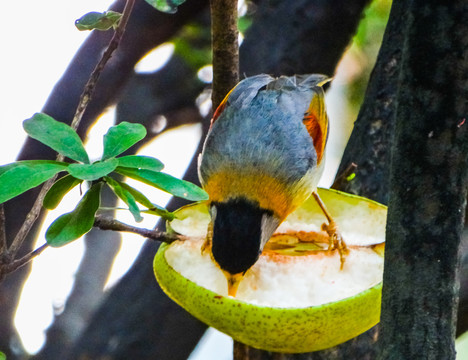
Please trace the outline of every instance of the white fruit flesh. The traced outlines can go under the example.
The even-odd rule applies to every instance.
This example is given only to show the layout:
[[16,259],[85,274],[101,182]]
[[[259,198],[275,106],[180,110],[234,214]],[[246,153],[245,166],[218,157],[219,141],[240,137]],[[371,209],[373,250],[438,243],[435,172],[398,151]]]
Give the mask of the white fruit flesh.
[[[383,269],[383,258],[370,248],[351,248],[345,262],[344,267],[340,271],[340,260],[339,255],[336,251],[331,253],[324,251],[304,256],[290,256],[268,253],[261,256],[259,260],[246,274],[240,284],[237,292],[236,299],[263,306],[291,308],[314,306],[336,301],[349,297],[367,289],[381,282]],[[207,252],[201,253],[202,240],[190,240],[174,244],[165,251],[166,260],[171,267],[186,278],[205,288],[221,295],[227,296],[227,283],[224,274],[211,260],[210,256]]]

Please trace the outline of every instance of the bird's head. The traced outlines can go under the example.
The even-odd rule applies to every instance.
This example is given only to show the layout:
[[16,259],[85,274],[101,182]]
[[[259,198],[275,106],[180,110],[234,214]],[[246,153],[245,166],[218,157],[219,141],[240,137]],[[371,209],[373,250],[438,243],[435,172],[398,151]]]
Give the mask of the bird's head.
[[270,238],[280,223],[280,221],[271,210],[263,209],[259,205],[244,198],[237,198],[222,202],[213,202],[211,205],[211,214],[213,227],[212,238],[212,254],[214,259],[226,275],[230,288],[230,294],[234,293],[240,279],[245,272],[256,263],[259,257],[265,244]]

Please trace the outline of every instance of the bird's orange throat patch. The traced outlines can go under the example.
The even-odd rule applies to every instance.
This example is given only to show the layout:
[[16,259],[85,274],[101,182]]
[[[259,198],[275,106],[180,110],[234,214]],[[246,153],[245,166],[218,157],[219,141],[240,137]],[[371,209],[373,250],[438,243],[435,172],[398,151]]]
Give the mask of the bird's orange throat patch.
[[210,196],[210,201],[217,202],[221,202],[240,197],[256,202],[261,208],[270,210],[282,221],[306,199],[310,195],[309,186],[299,186],[289,187],[278,180],[266,174],[258,173],[239,174],[238,172],[230,170],[231,171],[223,171],[211,176],[204,185],[204,188]]

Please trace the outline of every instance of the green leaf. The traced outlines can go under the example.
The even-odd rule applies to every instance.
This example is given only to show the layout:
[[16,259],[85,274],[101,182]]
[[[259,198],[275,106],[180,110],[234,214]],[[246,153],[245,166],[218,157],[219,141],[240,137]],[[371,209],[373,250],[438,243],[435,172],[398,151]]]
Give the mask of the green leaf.
[[0,360],[6,360],[7,359],[6,355],[2,352],[0,350]]
[[7,171],[19,166],[33,166],[49,164],[55,165],[61,165],[66,167],[70,164],[63,162],[59,162],[52,160],[25,160],[21,161],[18,161],[8,164],[1,166],[0,167],[0,175],[1,175]]
[[99,12],[90,12],[84,15],[80,18],[75,21],[75,25],[79,31],[83,31],[97,29],[95,30],[105,31],[111,28],[116,29],[123,14],[113,11],[106,11],[101,13]]
[[39,163],[41,164],[18,165],[12,167],[0,175],[0,204],[15,197],[41,184],[51,178],[60,171],[66,170],[67,167],[59,163]]
[[152,157],[147,156],[135,155],[128,155],[130,156],[125,156],[117,158],[119,162],[118,166],[131,168],[144,169],[155,171],[161,171],[164,167],[163,163],[157,159]]
[[126,190],[130,193],[132,194],[136,201],[144,206],[149,209],[150,209],[156,206],[142,193],[136,189],[127,184],[123,182],[120,182],[120,185]]
[[147,3],[151,5],[158,10],[163,12],[170,13],[176,13],[177,11],[177,7],[186,1],[184,0],[145,0]]
[[29,136],[43,143],[59,153],[76,161],[85,163],[89,163],[90,161],[82,142],[77,133],[67,124],[60,122],[45,114],[40,113],[36,113],[33,117],[23,122],[23,127]]
[[47,193],[43,201],[43,206],[47,209],[51,210],[56,208],[66,194],[76,186],[82,182],[82,180],[76,178],[70,175],[67,175],[56,181]]
[[175,214],[162,207],[156,205],[151,209],[149,209],[141,211],[141,212],[153,215],[159,216],[166,220],[171,221],[175,219],[176,218]]
[[140,214],[140,210],[133,195],[123,187],[122,187],[120,182],[110,177],[105,177],[105,181],[111,188],[114,192],[129,208],[129,210],[132,214],[136,222],[141,222],[143,219]]
[[201,68],[212,63],[212,53],[210,43],[211,34],[207,27],[195,24],[186,24],[180,32],[179,36],[175,37],[172,41],[175,47],[174,54],[181,56],[186,63],[198,71]]
[[139,141],[143,139],[146,135],[146,130],[144,126],[140,124],[134,123],[123,122],[115,126],[112,126],[104,136],[104,150],[102,160],[105,160],[116,156],[122,153],[129,148]]
[[73,176],[79,179],[90,181],[96,180],[102,177],[107,175],[116,169],[118,165],[118,159],[112,158],[107,160],[103,161],[96,162],[92,164],[70,164],[68,168],[68,172]]
[[102,185],[102,181],[93,185],[86,193],[73,211],[62,215],[55,220],[46,231],[46,239],[48,244],[53,247],[59,247],[79,238],[92,229],[94,222],[95,214],[99,207],[100,203],[100,193]]
[[209,195],[204,190],[192,183],[178,179],[170,175],[160,172],[156,172],[149,170],[142,170],[118,167],[115,171],[125,176],[127,176],[152,186],[169,193],[175,196],[194,201],[207,200]]
[[176,217],[173,213],[164,208],[154,204],[141,192],[125,183],[121,182],[120,185],[130,193],[131,193],[137,202],[149,209],[144,211],[144,212],[160,216],[167,220],[172,220]]

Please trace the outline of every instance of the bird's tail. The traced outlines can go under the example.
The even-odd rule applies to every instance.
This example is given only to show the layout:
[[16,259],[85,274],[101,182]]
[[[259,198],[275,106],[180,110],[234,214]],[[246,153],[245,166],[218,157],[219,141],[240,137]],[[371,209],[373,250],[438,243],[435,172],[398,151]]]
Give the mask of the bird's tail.
[[320,87],[332,80],[332,79],[325,75],[321,74],[300,74],[302,75],[286,76],[282,76],[272,81],[267,84],[267,89],[277,90],[284,89],[293,89],[299,87],[304,87],[309,89],[318,86]]

